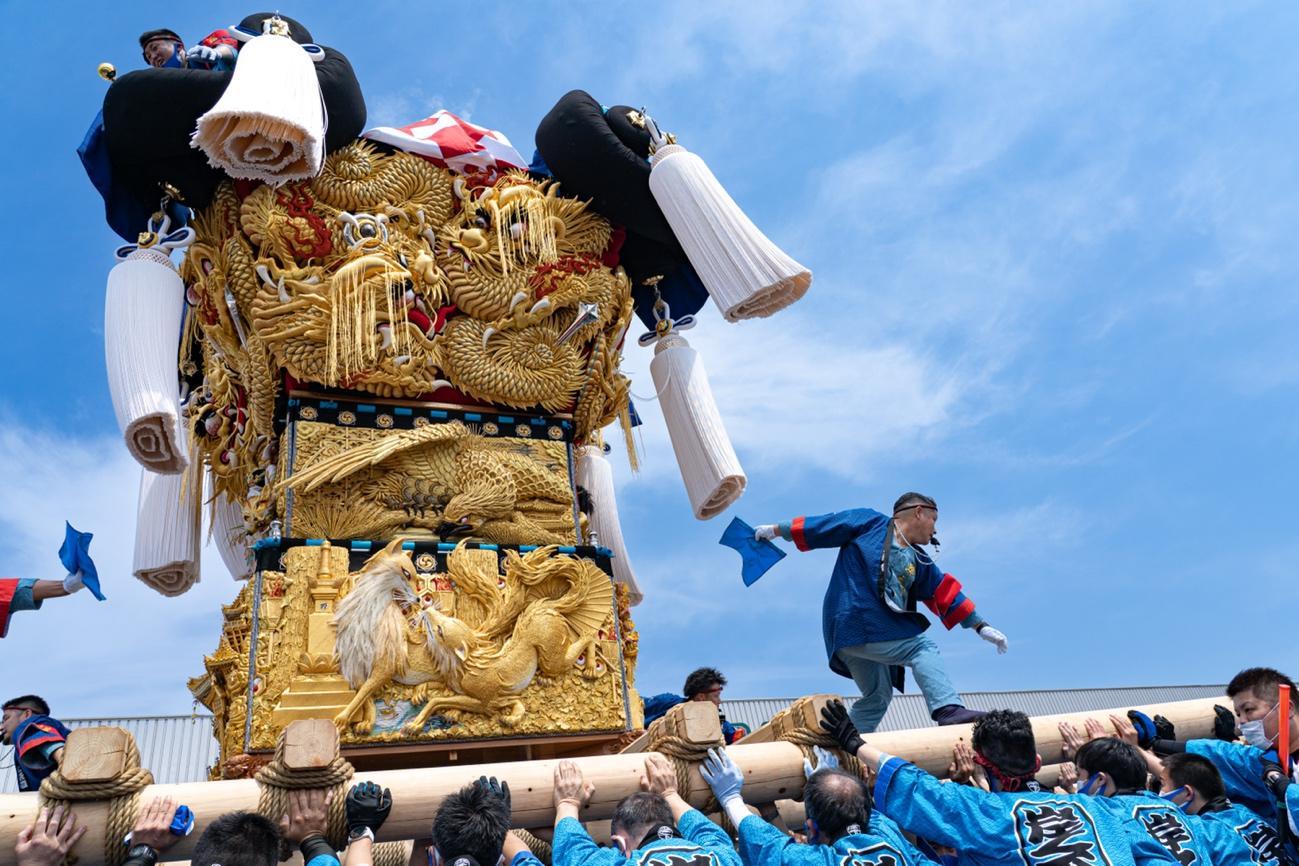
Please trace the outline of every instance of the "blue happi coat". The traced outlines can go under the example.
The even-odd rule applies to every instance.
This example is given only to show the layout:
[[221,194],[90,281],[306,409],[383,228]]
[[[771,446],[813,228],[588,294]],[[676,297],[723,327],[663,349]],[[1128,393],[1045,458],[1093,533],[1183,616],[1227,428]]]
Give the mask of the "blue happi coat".
[[840,549],[823,602],[823,636],[831,670],[849,678],[847,667],[836,656],[839,649],[873,642],[897,640],[917,636],[929,627],[929,619],[916,608],[923,601],[950,629],[956,626],[975,627],[982,623],[972,600],[966,598],[958,581],[924,557],[918,557],[910,586],[902,586],[891,577],[883,559],[886,544],[893,542],[892,520],[875,510],[862,508],[821,515],[800,517],[778,527],[782,536],[792,541],[800,551],[836,547]]
[[679,866],[742,866],[740,859],[725,832],[696,809],[685,812],[676,825],[681,837],[655,839],[626,855],[614,847],[601,847],[594,842],[580,822],[573,818],[564,818],[556,824],[552,842],[552,863],[556,866]]
[[1160,844],[1183,866],[1254,866],[1254,854],[1250,847],[1235,833],[1224,825],[1207,821],[1197,816],[1185,814],[1180,807],[1151,792],[1141,792],[1129,795],[1119,795],[1103,799],[1112,804],[1120,804],[1120,815],[1127,815]]
[[1037,792],[992,793],[959,784],[946,784],[900,758],[882,760],[874,791],[875,808],[896,821],[902,828],[934,842],[958,849],[960,863],[976,866],[1179,866],[1170,853],[1130,820],[1125,820],[1105,798]]
[[868,827],[865,832],[846,835],[830,845],[800,843],[756,815],[742,820],[738,828],[739,850],[744,866],[924,866],[933,862],[920,854],[894,827]]

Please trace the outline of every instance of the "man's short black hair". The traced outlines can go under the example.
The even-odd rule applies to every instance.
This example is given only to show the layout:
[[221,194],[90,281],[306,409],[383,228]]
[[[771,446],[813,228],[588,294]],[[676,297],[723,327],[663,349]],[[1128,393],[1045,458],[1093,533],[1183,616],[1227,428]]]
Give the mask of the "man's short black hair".
[[432,826],[432,839],[444,862],[450,862],[458,855],[470,855],[482,866],[494,866],[501,855],[506,835],[510,825],[511,815],[502,799],[493,795],[484,785],[470,784],[444,799],[437,811]]
[[670,809],[664,797],[656,793],[648,792],[637,792],[626,797],[617,804],[611,820],[611,832],[624,835],[629,839],[632,846],[636,846],[642,837],[656,826],[666,825],[675,827]]
[[275,866],[279,863],[282,836],[275,823],[258,813],[241,811],[222,815],[208,825],[195,844],[190,866]]
[[937,510],[936,501],[931,497],[914,491],[905,493],[896,500],[893,507],[893,514],[895,515],[901,510],[918,505],[926,506]]
[[1021,775],[1035,773],[1038,767],[1034,733],[1028,716],[1020,711],[1001,709],[988,712],[973,723],[972,743],[973,749],[1008,775]]
[[1220,773],[1212,761],[1200,755],[1187,752],[1171,754],[1162,759],[1162,763],[1168,774],[1169,778],[1176,787],[1186,786],[1193,789],[1205,799],[1210,801],[1226,796],[1225,787]]
[[170,41],[183,44],[181,37],[172,30],[164,28],[160,28],[142,33],[139,38],[139,42],[141,49],[146,48],[149,43],[158,39],[166,39]]
[[853,833],[867,832],[872,806],[870,793],[861,779],[839,768],[827,768],[813,773],[804,788],[804,801],[807,817],[815,822],[819,831],[832,843],[849,833],[849,827],[857,826]]
[[50,715],[50,708],[46,701],[40,697],[35,695],[24,695],[12,699],[4,703],[2,709],[29,709],[40,715]]
[[1233,698],[1238,694],[1249,691],[1261,699],[1269,700],[1275,703],[1279,701],[1279,685],[1286,685],[1290,687],[1291,702],[1294,707],[1299,709],[1299,691],[1291,679],[1274,668],[1256,667],[1242,670],[1229,682],[1226,691],[1228,697]]
[[684,697],[690,699],[696,695],[708,692],[715,686],[725,686],[728,682],[718,669],[708,667],[703,667],[694,671],[687,677],[683,690]]
[[1146,788],[1148,772],[1146,762],[1137,748],[1114,737],[1104,737],[1089,741],[1078,749],[1074,761],[1078,768],[1087,772],[1089,776],[1104,772],[1108,775],[1119,791],[1132,791]]

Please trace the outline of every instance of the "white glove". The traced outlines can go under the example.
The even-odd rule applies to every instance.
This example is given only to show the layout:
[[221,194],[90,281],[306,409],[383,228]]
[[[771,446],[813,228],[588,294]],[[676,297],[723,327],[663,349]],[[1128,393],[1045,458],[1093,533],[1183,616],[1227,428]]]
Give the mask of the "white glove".
[[1008,649],[1008,640],[1006,636],[996,628],[986,624],[978,628],[978,635],[984,640],[995,645],[999,654],[1005,654]]
[[763,540],[770,541],[774,539],[778,536],[778,526],[774,524],[768,524],[764,525],[760,525],[756,527],[754,536],[756,540],[763,541]]
[[68,573],[62,582],[64,590],[71,595],[84,587],[83,574],[80,569],[74,573]]
[[197,44],[185,50],[187,53],[187,58],[194,59],[210,64],[216,64],[220,58],[217,51],[214,47],[206,46],[201,44]]
[[808,758],[804,758],[803,763],[805,779],[810,779],[814,773],[823,769],[836,768],[840,766],[838,759],[834,753],[828,750],[818,746],[813,746],[813,754],[817,759],[817,763],[815,769]]

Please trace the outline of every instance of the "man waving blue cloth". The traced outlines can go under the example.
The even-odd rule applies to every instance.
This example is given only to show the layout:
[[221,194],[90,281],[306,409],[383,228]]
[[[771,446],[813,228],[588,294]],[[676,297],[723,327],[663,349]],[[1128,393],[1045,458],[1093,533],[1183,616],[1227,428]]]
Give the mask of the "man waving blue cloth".
[[983,714],[967,709],[946,675],[936,644],[923,633],[931,623],[916,607],[922,601],[951,629],[958,625],[972,630],[1003,653],[1009,648],[1005,635],[985,622],[954,577],[941,571],[923,545],[939,546],[934,533],[938,510],[933,498],[911,491],[895,501],[892,518],[865,507],[813,517],[799,517],[786,524],[757,526],[755,538],[767,541],[779,535],[803,551],[837,546],[840,550],[823,603],[823,633],[831,670],[855,680],[863,695],[851,708],[852,723],[863,733],[876,730],[891,701],[893,686],[901,689],[903,668],[910,667],[925,697],[932,718],[941,725],[967,723]]

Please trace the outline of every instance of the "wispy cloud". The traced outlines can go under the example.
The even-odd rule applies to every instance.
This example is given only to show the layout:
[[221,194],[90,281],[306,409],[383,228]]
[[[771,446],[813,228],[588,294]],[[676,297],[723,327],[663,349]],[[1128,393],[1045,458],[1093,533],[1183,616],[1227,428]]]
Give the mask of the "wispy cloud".
[[8,413],[0,430],[0,476],[6,480],[6,494],[0,498],[0,556],[5,574],[42,579],[61,579],[64,573],[56,559],[65,519],[81,530],[95,533],[91,548],[108,601],[100,604],[85,590],[70,598],[48,600],[40,611],[14,614],[9,635],[0,646],[0,678],[10,692],[39,692],[55,707],[70,707],[74,713],[136,714],[186,712],[192,704],[184,681],[202,672],[202,656],[215,649],[221,628],[220,604],[232,600],[237,590],[214,547],[204,547],[201,582],[180,598],[164,598],[132,576],[136,505],[140,470],[118,438],[85,439],[63,432],[22,426]]

